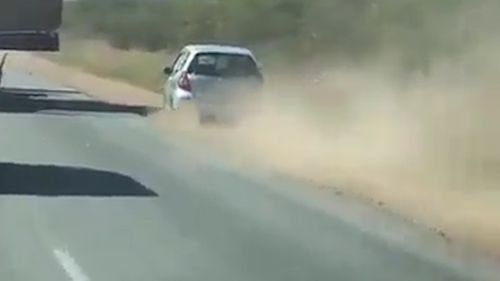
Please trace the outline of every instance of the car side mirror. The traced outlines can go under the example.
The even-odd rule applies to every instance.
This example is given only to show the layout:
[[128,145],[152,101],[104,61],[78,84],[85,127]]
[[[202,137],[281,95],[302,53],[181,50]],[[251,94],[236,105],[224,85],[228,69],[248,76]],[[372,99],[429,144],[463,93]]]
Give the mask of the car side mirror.
[[170,75],[173,73],[173,69],[170,67],[165,67],[167,68],[164,68],[163,72],[165,73],[163,74]]

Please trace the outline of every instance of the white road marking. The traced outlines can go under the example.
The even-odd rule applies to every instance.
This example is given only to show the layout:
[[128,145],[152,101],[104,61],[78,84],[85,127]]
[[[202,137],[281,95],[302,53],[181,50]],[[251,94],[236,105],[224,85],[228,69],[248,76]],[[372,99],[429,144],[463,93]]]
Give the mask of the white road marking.
[[90,280],[83,272],[80,267],[69,253],[68,251],[59,249],[54,249],[53,252],[54,255],[57,259],[60,264],[63,268],[66,273],[71,279],[71,281],[90,281]]

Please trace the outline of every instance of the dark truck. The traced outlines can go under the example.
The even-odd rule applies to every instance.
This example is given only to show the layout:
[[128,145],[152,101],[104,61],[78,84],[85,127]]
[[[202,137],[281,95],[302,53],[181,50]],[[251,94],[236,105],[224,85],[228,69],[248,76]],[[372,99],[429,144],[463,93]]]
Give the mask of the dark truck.
[[57,31],[61,25],[62,19],[62,0],[0,0],[0,50],[46,51],[57,51],[59,48],[59,43]]
[[[62,12],[63,0],[0,0],[0,51],[5,50],[28,51],[59,51],[59,38],[57,30],[60,28],[62,20]],[[0,84],[6,59],[6,53],[0,58]]]

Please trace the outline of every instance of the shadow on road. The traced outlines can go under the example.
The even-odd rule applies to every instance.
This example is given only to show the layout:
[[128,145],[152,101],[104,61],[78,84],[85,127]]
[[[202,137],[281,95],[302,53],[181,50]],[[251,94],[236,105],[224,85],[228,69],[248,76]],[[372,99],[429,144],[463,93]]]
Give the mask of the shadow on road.
[[38,97],[48,97],[50,93],[51,94],[59,94],[78,95],[82,94],[81,92],[76,90],[70,89],[53,89],[31,88],[22,88],[6,87],[2,87],[1,89],[0,87],[0,92],[3,93],[12,95],[16,94],[25,96]]
[[159,195],[128,176],[112,172],[103,171],[81,168],[54,166],[29,165],[9,163],[0,163],[0,195],[16,195],[39,196],[55,197],[59,196],[110,197],[156,197]]
[[134,114],[142,116],[146,116],[159,110],[152,107],[114,104],[103,101],[89,99],[84,95],[78,91],[68,90],[31,89],[14,88],[0,88],[0,112],[9,113],[35,113],[50,110],[89,112],[114,113],[125,113]]

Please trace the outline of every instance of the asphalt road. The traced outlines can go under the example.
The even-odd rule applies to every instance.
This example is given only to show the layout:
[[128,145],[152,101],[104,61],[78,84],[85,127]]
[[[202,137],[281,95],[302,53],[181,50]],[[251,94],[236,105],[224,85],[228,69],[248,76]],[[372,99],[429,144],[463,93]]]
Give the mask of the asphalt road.
[[[0,218],[0,280],[82,281],[193,280],[213,281],[256,280],[341,280],[399,281],[404,280],[495,280],[497,276],[486,262],[475,257],[451,257],[446,242],[432,234],[381,213],[370,207],[329,193],[317,193],[300,183],[261,171],[240,171],[203,147],[179,142],[174,136],[160,136],[150,125],[147,118],[125,108],[105,113],[110,108],[87,104],[89,97],[67,89],[62,89],[29,75],[10,72],[5,81],[8,88],[19,86],[42,89],[25,91],[8,89],[7,105],[0,105]],[[61,107],[52,100],[72,101],[78,111],[67,110],[68,103]]]

